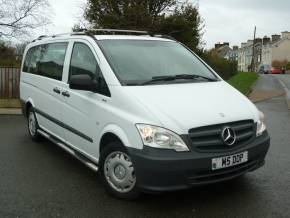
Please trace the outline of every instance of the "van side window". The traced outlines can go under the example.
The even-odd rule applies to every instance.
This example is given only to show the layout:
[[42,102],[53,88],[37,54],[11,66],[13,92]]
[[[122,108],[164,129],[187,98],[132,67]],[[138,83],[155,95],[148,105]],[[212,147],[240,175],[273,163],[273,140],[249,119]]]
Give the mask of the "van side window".
[[99,83],[98,84],[99,88],[98,94],[99,93],[103,95],[110,96],[109,88],[108,87],[103,77],[97,61],[96,60],[94,55],[89,47],[83,43],[78,43],[78,42],[74,44],[73,50],[71,58],[70,68],[69,73],[70,71],[69,77],[75,75],[87,74],[88,75],[94,80]]
[[53,43],[49,44],[41,45],[41,58],[37,65],[38,74],[46,77],[58,80],[62,80],[63,68],[65,57],[67,45],[69,43]]
[[22,71],[25,72],[35,74],[37,74],[37,64],[40,60],[41,54],[40,50],[40,46],[36,46],[29,49],[26,55]]
[[58,43],[52,43],[40,45],[32,48],[28,51],[24,62],[23,71],[28,73],[35,74],[58,80],[62,80],[63,68],[65,57],[66,50],[68,43],[65,43],[62,42]]

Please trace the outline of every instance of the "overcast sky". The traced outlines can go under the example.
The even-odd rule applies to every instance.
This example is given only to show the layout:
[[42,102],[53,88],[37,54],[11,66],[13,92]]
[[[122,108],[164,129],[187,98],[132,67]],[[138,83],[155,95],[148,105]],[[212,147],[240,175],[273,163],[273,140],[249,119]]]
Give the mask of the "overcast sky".
[[[238,45],[242,42],[253,37],[254,26],[257,25],[257,36],[260,37],[277,33],[286,30],[290,31],[290,0],[206,0],[199,0],[199,8],[205,24],[204,35],[203,39],[206,44],[206,48],[212,48],[216,42],[230,42],[231,45]],[[85,4],[86,0],[49,0],[53,11],[52,18],[53,25],[40,30],[40,33],[51,34],[71,31],[72,26],[77,22],[81,12],[80,7]]]
[[208,47],[213,47],[215,42],[229,41],[231,45],[235,44],[240,45],[241,42],[251,38],[253,38],[254,26],[257,25],[257,36],[262,37],[266,35],[270,35],[281,32],[286,30],[290,31],[290,0],[200,0],[200,12],[205,21],[205,29],[204,40]]

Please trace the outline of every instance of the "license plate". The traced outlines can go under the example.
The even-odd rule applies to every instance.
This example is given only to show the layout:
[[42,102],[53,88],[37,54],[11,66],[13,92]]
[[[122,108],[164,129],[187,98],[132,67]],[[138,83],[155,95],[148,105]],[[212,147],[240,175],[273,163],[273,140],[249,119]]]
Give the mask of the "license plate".
[[244,163],[248,161],[248,151],[247,151],[240,153],[236,154],[212,159],[212,170],[215,170],[229,167],[241,164],[242,163]]

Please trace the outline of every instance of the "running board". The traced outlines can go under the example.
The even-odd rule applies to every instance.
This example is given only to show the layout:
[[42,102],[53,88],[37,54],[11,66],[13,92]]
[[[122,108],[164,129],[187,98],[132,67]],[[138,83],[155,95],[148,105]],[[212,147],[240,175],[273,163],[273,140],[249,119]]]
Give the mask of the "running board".
[[44,131],[40,129],[38,129],[37,132],[52,142],[57,145],[70,154],[75,158],[82,162],[84,164],[91,169],[97,172],[98,170],[98,166],[94,163],[91,161],[86,157],[79,152],[66,145],[56,138],[52,136]]

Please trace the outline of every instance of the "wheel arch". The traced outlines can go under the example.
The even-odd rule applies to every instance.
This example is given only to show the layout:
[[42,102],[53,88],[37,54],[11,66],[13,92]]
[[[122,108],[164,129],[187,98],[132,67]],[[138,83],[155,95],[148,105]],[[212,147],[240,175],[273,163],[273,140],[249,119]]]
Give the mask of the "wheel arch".
[[35,106],[33,100],[30,98],[28,98],[27,101],[23,101],[22,106],[23,115],[26,117],[29,115],[27,113],[29,108],[32,107],[34,108]]
[[131,145],[126,133],[118,126],[114,124],[110,124],[105,127],[100,135],[101,135],[99,143],[99,154],[100,154],[103,148],[109,143],[114,141],[118,141],[122,143],[126,149],[126,147],[131,147]]

